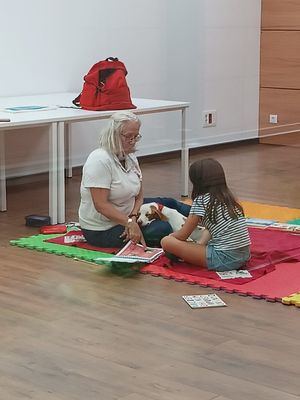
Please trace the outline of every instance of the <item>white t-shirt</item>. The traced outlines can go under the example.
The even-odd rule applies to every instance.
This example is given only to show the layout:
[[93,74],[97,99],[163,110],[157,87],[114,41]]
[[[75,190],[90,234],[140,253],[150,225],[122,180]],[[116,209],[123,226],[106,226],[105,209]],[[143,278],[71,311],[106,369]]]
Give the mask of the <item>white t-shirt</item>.
[[81,191],[81,200],[79,210],[79,223],[82,228],[90,230],[106,230],[118,224],[106,218],[95,209],[90,190],[90,188],[104,188],[110,190],[109,196],[109,200],[118,210],[127,215],[131,213],[135,203],[135,198],[139,193],[141,186],[142,176],[138,161],[135,155],[131,154],[126,156],[125,161],[125,169],[121,164],[117,157],[109,153],[105,150],[100,148],[93,151],[88,157],[84,165],[80,191]]

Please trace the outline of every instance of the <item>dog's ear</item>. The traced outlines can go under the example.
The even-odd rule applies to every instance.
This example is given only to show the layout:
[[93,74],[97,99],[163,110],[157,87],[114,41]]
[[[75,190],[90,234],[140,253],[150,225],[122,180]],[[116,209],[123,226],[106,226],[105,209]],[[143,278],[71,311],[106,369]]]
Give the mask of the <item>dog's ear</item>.
[[166,216],[162,214],[162,212],[158,210],[155,206],[150,206],[151,212],[148,217],[150,221],[151,220],[155,220],[153,219],[164,221],[168,221],[168,218]]

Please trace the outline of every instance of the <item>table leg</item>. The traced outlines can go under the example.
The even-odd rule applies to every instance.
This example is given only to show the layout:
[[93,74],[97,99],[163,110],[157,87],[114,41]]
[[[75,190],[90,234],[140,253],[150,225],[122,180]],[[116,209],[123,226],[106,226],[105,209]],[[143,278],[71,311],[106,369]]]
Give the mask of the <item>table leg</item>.
[[181,179],[182,191],[181,196],[183,197],[187,197],[188,195],[188,179],[189,157],[189,149],[187,148],[186,139],[186,108],[182,108],[181,129]]
[[5,211],[7,210],[6,197],[6,183],[5,162],[5,131],[0,131],[0,211]]
[[72,176],[72,127],[70,123],[65,123],[65,137],[66,153],[65,151],[66,157],[66,176],[69,178],[73,177]]
[[65,223],[65,149],[64,145],[65,141],[65,122],[58,122],[58,130],[57,155],[57,191],[58,189],[57,196],[57,211],[58,223]]
[[51,219],[51,224],[53,225],[57,224],[57,211],[58,207],[57,202],[58,196],[57,198],[58,179],[57,168],[58,146],[57,142],[58,134],[57,136],[58,126],[57,122],[53,122],[49,128],[49,215]]

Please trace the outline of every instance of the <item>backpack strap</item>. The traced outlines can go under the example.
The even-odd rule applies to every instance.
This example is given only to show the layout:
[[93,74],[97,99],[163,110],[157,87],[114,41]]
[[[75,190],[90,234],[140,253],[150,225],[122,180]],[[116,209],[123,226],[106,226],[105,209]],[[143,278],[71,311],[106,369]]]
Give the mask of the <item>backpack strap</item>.
[[81,92],[72,102],[75,106],[80,108],[81,107],[80,104]]
[[109,57],[105,59],[107,60],[105,61],[119,61],[117,57]]

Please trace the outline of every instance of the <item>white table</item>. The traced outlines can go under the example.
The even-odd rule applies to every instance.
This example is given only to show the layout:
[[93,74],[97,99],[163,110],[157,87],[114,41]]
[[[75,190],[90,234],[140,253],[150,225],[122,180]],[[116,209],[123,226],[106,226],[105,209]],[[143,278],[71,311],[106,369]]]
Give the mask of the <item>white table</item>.
[[[89,111],[72,108],[62,108],[57,106],[72,107],[72,101],[77,95],[77,93],[55,93],[55,94],[15,97],[0,98],[0,121],[9,118],[11,122],[0,122],[0,211],[7,210],[6,196],[5,153],[4,149],[5,141],[5,136],[11,130],[32,127],[47,126],[49,130],[49,214],[52,224],[61,223],[65,222],[65,135],[67,135],[67,146],[68,176],[71,176],[71,124],[78,122],[105,119],[109,118],[114,111]],[[140,115],[174,111],[181,111],[181,162],[182,196],[188,196],[188,149],[186,143],[186,110],[191,103],[185,102],[133,98],[132,101],[138,107],[132,111]],[[54,108],[40,111],[31,111],[12,113],[2,111],[5,107],[20,106],[25,105],[35,105],[52,106]]]

